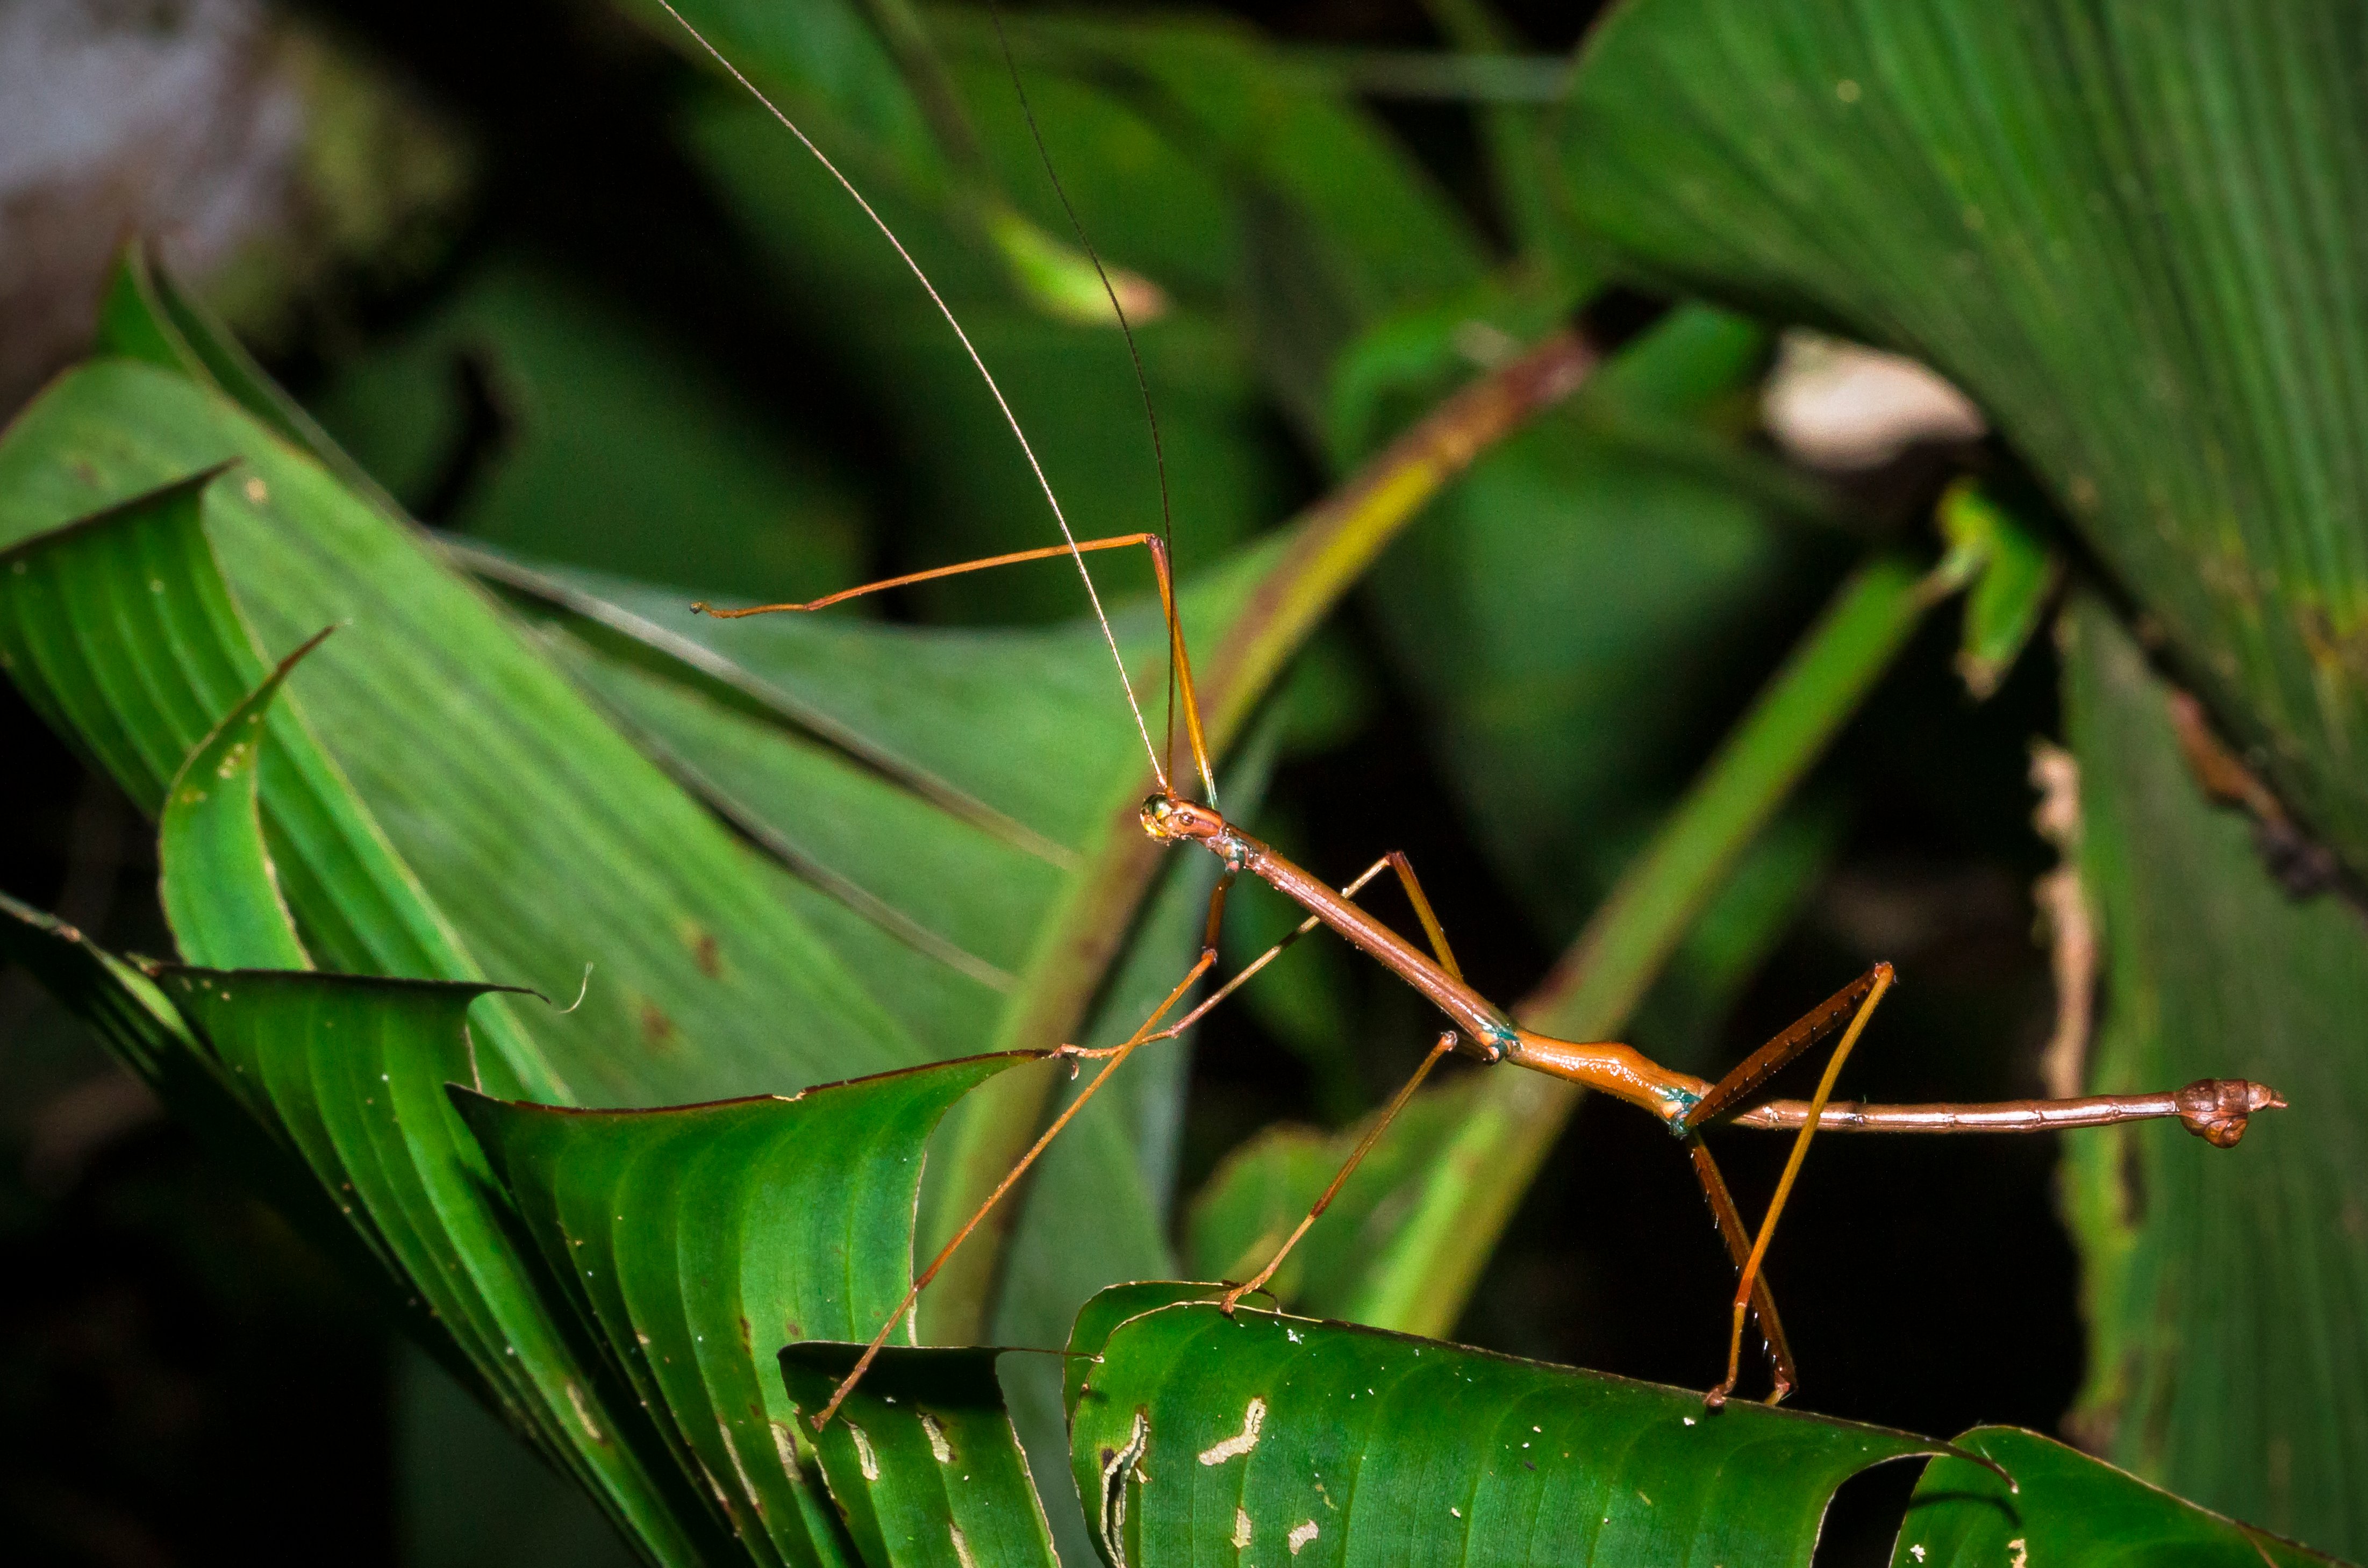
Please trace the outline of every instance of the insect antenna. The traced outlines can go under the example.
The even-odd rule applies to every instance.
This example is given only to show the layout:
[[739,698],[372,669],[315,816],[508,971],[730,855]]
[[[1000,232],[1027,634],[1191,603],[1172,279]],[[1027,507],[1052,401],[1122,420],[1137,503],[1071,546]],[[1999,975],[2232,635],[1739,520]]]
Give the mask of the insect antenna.
[[[932,281],[899,237],[852,181],[812,138],[669,0],[656,0],[661,8],[752,97],[790,131],[857,204],[901,257],[951,330],[990,392],[1027,460],[1081,576],[1095,617],[1117,670],[1127,702],[1162,791],[1170,790],[1168,769],[1159,748],[1153,743],[1109,618],[1076,540],[1044,469],[1008,399],[968,334]],[[1161,468],[1164,511],[1166,491],[1164,460]],[[1172,745],[1173,701],[1171,695],[1169,725]],[[1171,694],[1175,680],[1171,655]]]
[[[1144,410],[1155,460],[1160,504],[1160,540],[1172,563],[1174,557],[1172,499],[1156,410],[1138,343],[1118,290],[1060,178],[1019,74],[1005,25],[1000,0],[989,0],[988,9],[1010,81],[1042,165],[1077,240],[1097,274],[1122,334]],[[1178,663],[1171,653],[1168,668],[1164,761],[1168,770],[1173,770],[1178,689]],[[1218,806],[1213,778],[1202,779],[1212,808]]]

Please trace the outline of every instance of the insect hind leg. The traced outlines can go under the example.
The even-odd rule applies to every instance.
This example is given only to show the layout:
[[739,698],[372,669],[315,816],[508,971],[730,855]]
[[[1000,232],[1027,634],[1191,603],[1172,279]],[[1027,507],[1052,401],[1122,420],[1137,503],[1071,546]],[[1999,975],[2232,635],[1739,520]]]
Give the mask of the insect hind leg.
[[[1733,1307],[1726,1377],[1705,1395],[1705,1403],[1713,1410],[1723,1405],[1738,1379],[1743,1333],[1766,1253],[1842,1066],[1896,977],[1889,963],[1878,963],[1862,978],[1757,1053],[1722,1085],[1753,1074],[1757,1077],[1745,1093],[1805,1050],[1825,1030],[1803,1027],[1834,1016],[1854,1003],[1846,1028],[1832,1052],[1747,1258],[1743,1262]],[[1690,1116],[1686,1124],[1691,1131],[1699,1126],[1699,1119]],[[1704,1105],[1720,1092],[1715,1086]]]

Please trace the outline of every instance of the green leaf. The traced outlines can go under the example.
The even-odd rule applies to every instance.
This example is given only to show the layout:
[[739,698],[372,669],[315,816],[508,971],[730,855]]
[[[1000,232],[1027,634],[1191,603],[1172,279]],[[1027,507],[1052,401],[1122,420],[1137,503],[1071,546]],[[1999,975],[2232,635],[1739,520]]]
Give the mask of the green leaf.
[[[1113,852],[1142,841],[1131,815],[1145,786],[1143,745],[1119,694],[1099,630],[1085,624],[1042,631],[916,630],[833,619],[782,616],[724,623],[691,615],[678,594],[587,574],[540,572],[481,556],[477,565],[551,620],[564,662],[679,779],[803,875],[807,916],[827,930],[868,923],[869,943],[840,943],[859,974],[934,1055],[1042,1047],[1078,1038],[1099,976],[1059,935],[1147,882],[1162,862],[1112,864]],[[924,1234],[941,1238],[1005,1170],[1038,1121],[1018,1098],[1004,1106],[984,1097],[962,1112],[940,1159],[969,1178],[933,1186]],[[1254,584],[1255,560],[1183,593],[1183,613],[1197,635],[1222,631]],[[1086,1226],[1135,1263],[1164,1256],[1157,1213],[1103,1204],[1086,1216]],[[963,1281],[992,1255],[978,1247],[933,1294],[928,1309],[965,1339],[984,1335],[985,1304]],[[1157,691],[1164,644],[1156,616],[1140,605],[1117,620],[1138,690]],[[1136,1190],[1134,1142],[1097,1139],[1088,1190]],[[1132,1131],[1153,1144],[1173,1143],[1174,1096],[1158,1115],[1137,1119]],[[1171,987],[1190,956],[1161,949],[1154,997]],[[1057,1332],[1100,1278],[1059,1306]],[[1145,1084],[1152,1063],[1131,1067],[1125,1084]]]
[[287,1139],[396,1284],[450,1337],[482,1393],[591,1493],[656,1562],[699,1562],[709,1551],[707,1524],[687,1485],[669,1485],[665,1458],[652,1451],[632,1406],[610,1398],[583,1360],[521,1255],[510,1244],[486,1164],[444,1096],[447,1080],[482,1081],[464,1017],[486,986],[315,974],[171,969],[160,971],[161,989],[200,1034],[243,1099]]
[[2368,113],[2356,88],[2360,44],[2350,6],[2326,0],[2260,8],[2191,0],[1966,0],[1887,7],[1841,0],[1645,0],[1611,15],[1586,47],[1562,148],[1577,215],[1638,268],[1786,317],[1813,317],[1926,359],[1973,395],[2160,631],[2168,651],[2297,809],[2356,872],[2368,868],[2368,797],[2360,759],[2368,722],[2368,475],[2352,458],[2368,368],[2362,213],[2368,212]]
[[[779,880],[609,726],[491,605],[432,558],[419,540],[215,396],[147,366],[103,360],[67,376],[20,417],[0,447],[0,539],[15,544],[233,456],[242,474],[206,492],[203,524],[244,615],[266,647],[290,648],[331,623],[351,623],[290,676],[289,690],[322,744],[482,971],[570,994],[590,960],[600,979],[576,1014],[520,1020],[559,1093],[585,1099],[682,1100],[755,1087],[794,1087],[860,1067],[908,1065],[920,1051],[779,897]],[[101,751],[133,797],[154,809],[179,756],[261,676],[250,653],[171,733],[138,733],[136,755]],[[346,929],[343,881],[301,886],[294,855],[278,852],[292,903],[319,956],[422,973],[393,947],[323,944],[319,928]],[[89,565],[91,584],[61,581],[51,592],[120,599],[138,568],[109,554]],[[200,649],[172,640],[127,649],[152,679]],[[91,734],[122,727],[107,698],[93,696],[65,729]],[[17,658],[20,684],[40,684],[50,666]],[[207,636],[226,649],[245,642],[218,619]],[[268,756],[263,786],[268,815],[279,814]],[[35,695],[55,715],[61,694]],[[794,1036],[770,1022],[798,1017]]]
[[2048,601],[2062,580],[2063,562],[2032,528],[1987,488],[1969,480],[1960,480],[1941,497],[1937,520],[1950,547],[1949,569],[1971,576],[1956,668],[1977,701],[1994,694],[2039,626]]
[[828,1564],[845,1558],[836,1525],[797,1466],[795,1416],[771,1369],[783,1346],[809,1336],[869,1337],[895,1307],[911,1281],[913,1228],[926,1142],[946,1111],[967,1091],[1025,1057],[975,1058],[775,1097],[650,1111],[585,1112],[504,1102],[456,1086],[451,1093],[555,1283],[665,1437],[688,1483],[721,1501],[730,1527],[762,1562],[761,1537],[783,1562]]
[[2354,1153],[2368,1118],[2368,1057],[2356,1048],[2362,998],[2368,995],[2368,937],[2359,910],[2333,894],[2297,903],[2262,866],[2244,816],[2210,805],[2182,755],[2162,684],[2108,610],[2086,598],[2069,614],[2065,696],[2068,733],[2079,762],[2084,824],[2079,870],[2101,926],[2109,1010],[2087,1074],[2094,1092],[2127,1092],[2209,1075],[2254,1077],[2282,1091],[2290,1108],[2260,1119],[2239,1148],[2222,1155],[2169,1124],[2095,1132],[2066,1145],[2067,1204],[2083,1250],[2090,1367],[2075,1428],[2114,1460],[2201,1502],[2340,1552],[2368,1551],[2368,1351],[2358,1327],[2368,1315],[2368,1166]]
[[2018,1428],[1977,1427],[1958,1438],[1954,1446],[2000,1464],[2013,1478],[2012,1486],[1982,1464],[1944,1455],[1931,1461],[1919,1481],[1898,1538],[1892,1568],[1984,1568],[2021,1561],[2068,1565],[2140,1562],[2250,1568],[2333,1561],[2187,1503],[2062,1444]]
[[[53,728],[76,741],[138,801],[158,809],[186,755],[265,679],[266,667],[225,587],[202,523],[206,494],[218,488],[219,466],[0,551],[0,663]],[[460,980],[483,978],[288,699],[269,704],[265,740],[251,756],[264,805],[266,852],[318,952],[341,968]],[[206,928],[218,903],[245,910],[249,892],[199,875],[165,888],[166,907],[193,921],[192,939],[219,940]],[[489,1051],[540,1087],[551,1084],[536,1046],[509,1014],[489,1005],[478,1024]],[[242,960],[279,954],[266,924],[263,948]],[[91,624],[109,626],[111,637],[85,637]]]
[[[996,1377],[996,1350],[967,1349],[885,1349],[828,1426],[813,1438],[833,1497],[867,1568],[1000,1568],[1028,1564],[1058,1568],[1047,1523]],[[819,1413],[860,1353],[860,1346],[808,1343],[788,1346],[780,1355],[780,1370],[794,1410]]]
[[1828,1499],[1842,1481],[1874,1463],[1941,1450],[1915,1437],[1747,1404],[1709,1415],[1699,1394],[1309,1319],[1195,1303],[1144,1309],[1138,1295],[1122,1322],[1079,1324],[1103,1341],[1079,1388],[1072,1438],[1076,1482],[1102,1529],[1107,1560],[1134,1568],[1216,1559],[1227,1544],[1247,1556],[1307,1565],[1356,1561],[1625,1562],[1634,1560],[1807,1564]]
[[192,752],[165,790],[159,836],[162,902],[184,960],[203,967],[306,970],[313,967],[299,937],[267,845],[259,795],[259,764],[270,705],[295,665],[329,633],[325,631],[285,658]]

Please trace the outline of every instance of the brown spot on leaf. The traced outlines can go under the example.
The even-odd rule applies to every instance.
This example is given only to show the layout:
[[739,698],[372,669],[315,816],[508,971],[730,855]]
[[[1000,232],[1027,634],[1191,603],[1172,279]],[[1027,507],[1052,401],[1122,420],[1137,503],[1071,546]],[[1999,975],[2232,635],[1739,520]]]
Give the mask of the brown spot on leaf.
[[711,979],[721,978],[723,971],[723,961],[720,939],[713,934],[694,922],[685,921],[678,927],[679,934],[701,973]]
[[638,1023],[645,1041],[654,1049],[664,1051],[671,1050],[678,1037],[678,1029],[670,1017],[655,1001],[645,998],[639,1004]]

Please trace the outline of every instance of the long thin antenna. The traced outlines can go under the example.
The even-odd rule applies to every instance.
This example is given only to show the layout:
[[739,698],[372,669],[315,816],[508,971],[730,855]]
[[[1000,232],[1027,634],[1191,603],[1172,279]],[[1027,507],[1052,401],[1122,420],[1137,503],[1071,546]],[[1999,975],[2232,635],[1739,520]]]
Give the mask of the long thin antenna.
[[[1171,494],[1157,417],[1139,346],[1119,294],[1098,251],[1061,181],[1020,76],[1005,27],[999,0],[989,0],[989,12],[1014,90],[1042,166],[1078,241],[1092,264],[1122,332],[1144,407],[1155,459],[1160,502],[1160,536],[1171,562],[1174,558]],[[1171,657],[1168,679],[1166,744],[1167,767],[1173,768],[1177,697],[1177,673]]]
[[726,72],[798,140],[844,189],[896,251],[950,326],[989,390],[1028,461],[1074,559],[1116,667],[1130,709],[1163,792],[1168,789],[1168,774],[1159,749],[1152,742],[1110,620],[1065,515],[1032,446],[1001,389],[963,327],[923,268],[860,191],[821,148],[731,60],[667,0],[656,0],[660,6]]

